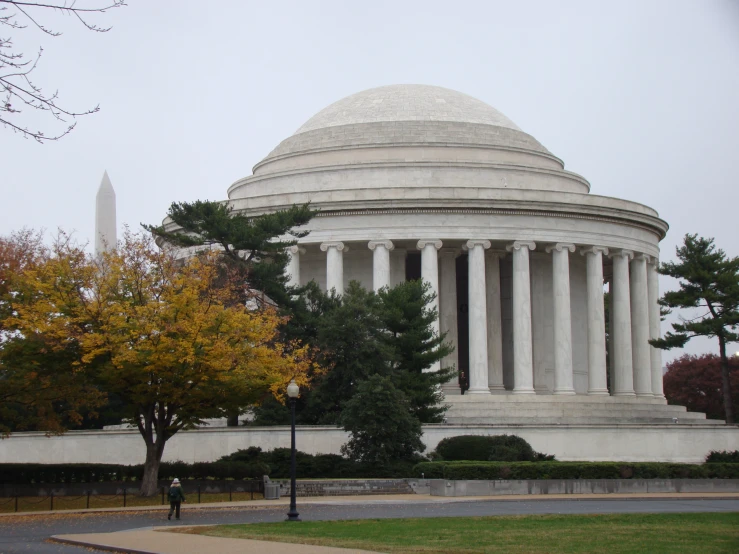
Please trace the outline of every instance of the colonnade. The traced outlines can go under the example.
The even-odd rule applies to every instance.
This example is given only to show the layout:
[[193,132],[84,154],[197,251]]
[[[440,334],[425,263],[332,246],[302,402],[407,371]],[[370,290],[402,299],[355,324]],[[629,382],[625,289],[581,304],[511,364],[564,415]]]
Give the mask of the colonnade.
[[[552,255],[553,326],[554,336],[554,385],[552,393],[556,395],[574,395],[570,274],[570,258],[578,253],[586,258],[588,395],[608,395],[604,303],[604,256],[611,257],[613,268],[610,284],[611,395],[663,398],[661,356],[659,350],[649,346],[648,339],[660,337],[660,320],[656,258],[622,249],[612,251],[602,246],[578,246],[568,243],[545,244],[544,251]],[[470,239],[462,247],[468,252],[469,330],[469,388],[465,394],[489,394],[504,391],[500,259],[512,254],[512,269],[513,394],[535,395],[533,358],[530,262],[529,253],[538,247],[533,241],[513,241],[503,250],[492,250],[490,240]],[[433,331],[447,334],[447,340],[457,343],[456,257],[460,254],[458,248],[444,248],[441,239],[422,239],[415,244],[421,254],[421,276],[435,294],[433,305],[440,313]],[[343,295],[343,253],[349,249],[341,240],[321,243],[320,250],[326,253],[326,288]],[[378,290],[390,284],[390,252],[395,248],[391,240],[369,241],[368,248],[373,251],[373,289]],[[293,283],[299,283],[301,247],[290,247],[289,278]],[[456,382],[442,387],[446,394],[459,393]],[[442,363],[449,366],[456,357],[452,355]],[[428,370],[439,370],[440,364]]]

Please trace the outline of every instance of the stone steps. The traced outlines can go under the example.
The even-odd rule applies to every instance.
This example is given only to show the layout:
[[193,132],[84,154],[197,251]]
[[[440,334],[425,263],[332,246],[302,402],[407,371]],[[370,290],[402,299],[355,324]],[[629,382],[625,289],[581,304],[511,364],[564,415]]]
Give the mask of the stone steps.
[[544,406],[557,408],[562,407],[602,408],[645,409],[651,410],[656,409],[662,409],[686,411],[685,406],[671,405],[665,403],[645,402],[632,402],[585,400],[580,400],[575,397],[565,397],[573,400],[571,401],[561,399],[564,397],[540,396],[530,399],[521,399],[517,396],[510,400],[506,397],[491,395],[471,401],[461,401],[456,399],[465,397],[445,398],[444,403],[450,406],[464,408],[483,406],[497,406],[502,408]]
[[610,414],[658,414],[666,416],[679,416],[689,413],[684,409],[675,410],[664,407],[652,407],[632,408],[621,406],[588,406],[566,405],[561,406],[531,405],[524,406],[516,405],[507,406],[485,405],[471,405],[467,406],[448,406],[447,413],[470,413],[474,412],[487,413],[517,413],[564,414],[591,414],[596,415],[605,413]]
[[[675,425],[673,418],[657,417],[542,417],[521,417],[517,416],[511,417],[462,417],[446,416],[446,424],[475,424],[498,425],[549,425],[556,424],[567,425],[590,424],[648,424]],[[683,425],[724,425],[725,421],[694,418],[678,418],[678,424]]]
[[632,410],[624,408],[610,407],[605,406],[596,408],[584,408],[576,406],[551,407],[547,406],[504,407],[480,405],[476,406],[462,407],[453,406],[446,411],[447,415],[502,415],[517,415],[566,416],[570,415],[615,416],[621,415],[628,416],[638,416],[653,415],[659,417],[704,417],[704,414],[682,410],[653,409],[649,410]]
[[665,400],[651,397],[625,397],[580,395],[564,396],[545,394],[525,396],[509,394],[494,394],[490,395],[467,395],[446,397],[444,402],[448,409],[445,415],[448,424],[643,424],[674,424],[676,419],[681,424],[724,425],[723,421],[716,420],[708,421],[705,414],[690,412],[683,406],[668,405]]

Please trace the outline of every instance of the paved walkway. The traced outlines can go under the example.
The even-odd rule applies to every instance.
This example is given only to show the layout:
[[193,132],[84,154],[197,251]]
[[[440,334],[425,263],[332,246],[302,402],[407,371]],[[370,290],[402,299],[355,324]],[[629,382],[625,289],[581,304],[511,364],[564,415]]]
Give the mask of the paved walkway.
[[[205,553],[232,554],[247,552],[258,552],[262,554],[377,554],[368,551],[286,543],[211,537],[144,528],[135,530],[99,533],[56,535],[52,540],[72,545],[131,554],[201,554]],[[585,494],[488,496],[482,497],[434,497],[427,495],[399,495],[316,497],[299,498],[298,509],[302,505],[312,505],[321,506],[402,504],[411,505],[431,505],[493,501],[528,502],[538,500],[565,500],[576,501],[599,500],[641,500],[676,499],[690,500],[703,499],[739,499],[739,493],[652,493],[648,494]],[[186,505],[187,510],[227,508],[265,508],[288,507],[289,499],[283,498],[278,500],[266,500],[243,502]],[[166,508],[159,506],[67,511],[62,513],[161,511]],[[29,512],[29,516],[36,515],[61,514],[61,511],[49,512]]]
[[[739,499],[739,493],[650,493],[622,494],[613,493],[609,494],[569,494],[468,496],[446,497],[417,494],[331,496],[313,497],[297,497],[298,509],[302,505],[334,505],[349,504],[353,505],[398,504],[436,504],[483,501],[513,501],[558,500],[600,500],[679,499]],[[154,506],[142,506],[65,510],[0,513],[0,521],[5,517],[84,513],[102,513],[166,511],[169,505],[156,505]],[[183,510],[245,508],[273,508],[281,506],[289,506],[289,497],[284,497],[277,500],[263,500],[193,504],[189,502],[183,504]]]
[[107,533],[64,535],[53,537],[54,541],[91,548],[100,548],[110,551],[134,554],[242,554],[246,552],[257,552],[261,554],[378,554],[370,551],[319,546],[240,539],[234,539],[148,530]]

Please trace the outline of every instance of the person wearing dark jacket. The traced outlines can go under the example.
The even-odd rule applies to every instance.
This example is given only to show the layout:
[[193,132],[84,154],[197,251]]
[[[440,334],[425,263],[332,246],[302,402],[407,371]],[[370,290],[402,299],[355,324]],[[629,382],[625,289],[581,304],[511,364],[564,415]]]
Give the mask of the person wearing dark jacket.
[[181,502],[186,501],[179,479],[175,478],[172,483],[168,493],[168,497],[170,502],[170,509],[168,515],[168,519],[171,519],[173,513],[175,513],[176,519],[180,520],[180,510]]

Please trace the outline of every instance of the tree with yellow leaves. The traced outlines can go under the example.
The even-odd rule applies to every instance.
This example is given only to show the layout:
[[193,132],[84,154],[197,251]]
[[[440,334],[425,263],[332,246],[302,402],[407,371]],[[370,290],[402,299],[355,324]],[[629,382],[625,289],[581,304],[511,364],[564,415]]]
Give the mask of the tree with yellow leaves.
[[158,470],[167,441],[180,430],[192,428],[208,418],[225,416],[228,411],[258,402],[269,392],[278,398],[292,377],[305,386],[310,362],[308,348],[279,342],[277,332],[280,319],[271,309],[253,311],[234,300],[243,284],[229,278],[218,257],[207,253],[182,261],[157,248],[149,237],[127,232],[117,248],[95,259],[88,256],[80,263],[74,253],[61,252],[45,263],[24,273],[24,287],[35,292],[30,301],[18,307],[13,323],[20,333],[38,332],[59,350],[74,344],[81,352],[70,371],[93,371],[103,390],[120,396],[129,410],[127,421],[137,427],[147,447],[142,494],[156,494]]
[[20,334],[11,321],[18,307],[35,297],[36,291],[21,284],[24,272],[37,268],[48,262],[56,250],[65,249],[72,253],[67,236],[60,235],[52,247],[44,246],[42,233],[25,229],[0,238],[0,436],[19,430],[41,430],[51,434],[59,434],[65,431],[67,426],[81,423],[84,414],[89,414],[105,403],[105,396],[92,382],[89,375],[82,371],[70,371],[72,362],[80,357],[75,344],[68,343],[55,349],[50,348],[46,337],[35,329],[27,328],[25,334]]

